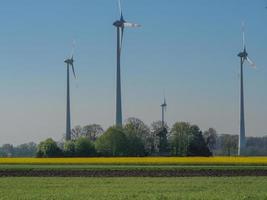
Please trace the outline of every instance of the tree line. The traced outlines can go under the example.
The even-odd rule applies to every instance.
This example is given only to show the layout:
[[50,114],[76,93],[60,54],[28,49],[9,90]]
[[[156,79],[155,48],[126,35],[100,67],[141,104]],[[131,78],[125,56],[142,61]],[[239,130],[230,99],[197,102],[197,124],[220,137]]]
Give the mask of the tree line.
[[163,155],[167,156],[171,155],[178,156],[211,156],[212,154],[198,126],[183,122],[176,122],[170,130],[167,124],[163,124],[160,121],[152,123],[151,127],[149,127],[142,121],[136,118],[129,118],[125,123],[123,127],[110,127],[105,131],[98,125],[94,125],[82,127],[78,126],[73,129],[72,140],[64,142],[61,146],[51,139],[48,139],[40,143],[37,148],[37,157],[58,157],[62,156],[67,157],[107,156],[144,156]]
[[[50,138],[37,144],[33,143],[24,144],[16,146],[6,144],[0,147],[0,157],[7,157],[79,157],[102,156],[201,156],[224,155],[226,156],[237,155],[238,141],[238,136],[227,134],[217,134],[216,130],[212,128],[202,132],[198,126],[185,122],[177,122],[170,128],[165,124],[160,121],[152,123],[150,127],[140,120],[136,118],[129,118],[121,128],[115,127],[110,127],[105,131],[101,126],[96,124],[89,125],[82,127],[77,125],[72,131],[72,140],[63,142],[56,142]],[[246,155],[267,155],[267,137],[258,138],[254,137],[248,137],[247,142]]]

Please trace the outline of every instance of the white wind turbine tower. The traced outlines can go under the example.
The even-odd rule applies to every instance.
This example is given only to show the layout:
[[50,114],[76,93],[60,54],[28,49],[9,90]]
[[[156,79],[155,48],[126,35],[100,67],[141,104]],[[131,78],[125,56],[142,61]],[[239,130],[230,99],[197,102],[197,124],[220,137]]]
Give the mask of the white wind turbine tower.
[[121,58],[122,46],[124,34],[124,28],[135,28],[140,27],[140,25],[133,23],[126,22],[124,19],[121,7],[121,3],[120,0],[118,0],[118,4],[120,13],[120,19],[114,22],[113,25],[116,27],[117,31],[117,61],[116,80],[116,126],[121,127],[122,125],[122,109],[121,90]]
[[248,56],[247,50],[246,50],[245,31],[245,27],[243,22],[242,27],[243,45],[243,49],[238,55],[239,58],[240,56],[240,132],[239,136],[238,155],[240,156],[244,155],[244,151],[246,146],[245,122],[245,118],[244,99],[244,89],[243,70],[243,66],[246,60],[254,69],[256,66],[251,60]]
[[70,103],[70,71],[70,67],[72,68],[72,72],[75,79],[76,79],[76,76],[74,66],[73,51],[75,50],[72,50],[72,52],[69,58],[68,58],[64,61],[67,65],[67,95],[66,112],[66,138],[65,136],[66,141],[72,140],[71,139],[71,120]]

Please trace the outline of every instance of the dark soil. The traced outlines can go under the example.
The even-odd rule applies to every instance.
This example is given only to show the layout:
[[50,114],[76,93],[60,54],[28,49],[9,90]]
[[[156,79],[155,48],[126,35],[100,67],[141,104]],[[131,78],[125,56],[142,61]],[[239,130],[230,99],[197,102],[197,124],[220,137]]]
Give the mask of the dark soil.
[[246,176],[267,176],[267,170],[209,170],[211,169],[195,170],[183,170],[0,170],[0,177],[202,177],[217,177]]

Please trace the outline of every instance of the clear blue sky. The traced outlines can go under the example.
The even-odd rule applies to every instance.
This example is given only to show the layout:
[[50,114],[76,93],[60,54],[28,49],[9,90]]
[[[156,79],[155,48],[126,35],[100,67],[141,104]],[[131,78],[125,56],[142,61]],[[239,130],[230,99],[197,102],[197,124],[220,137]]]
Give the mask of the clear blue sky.
[[[148,124],[160,119],[160,106],[165,89],[168,104],[167,119],[170,126],[176,121],[187,121],[199,125],[202,130],[213,126],[220,133],[239,133],[239,61],[237,54],[241,48],[241,21],[246,22],[248,52],[251,58],[256,62],[258,69],[245,68],[246,122],[247,134],[253,136],[267,135],[266,121],[267,117],[267,94],[266,90],[267,80],[267,19],[266,0],[200,0],[122,0],[126,20],[142,24],[142,29],[126,30],[122,61],[123,93],[123,117],[138,117]],[[70,53],[73,39],[76,40],[75,60],[76,68],[79,79],[71,81],[72,109],[72,125],[97,123],[106,128],[114,123],[115,111],[115,30],[112,24],[119,16],[116,0],[48,0],[44,1],[28,0],[1,1],[0,14],[0,54],[1,58],[0,77],[0,120],[1,124],[0,143],[10,143],[17,144],[30,141],[37,142],[48,137],[60,140],[65,130],[65,105],[66,69],[63,61]]]

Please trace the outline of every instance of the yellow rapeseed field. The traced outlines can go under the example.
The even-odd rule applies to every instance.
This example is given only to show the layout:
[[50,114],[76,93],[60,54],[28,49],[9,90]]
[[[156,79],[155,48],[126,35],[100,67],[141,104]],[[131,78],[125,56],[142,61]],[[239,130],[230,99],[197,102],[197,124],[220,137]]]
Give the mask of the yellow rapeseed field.
[[101,164],[106,165],[104,164],[125,165],[184,165],[202,165],[206,164],[211,165],[241,165],[239,164],[246,165],[250,164],[257,165],[267,165],[267,157],[115,157],[111,158],[0,158],[0,164],[86,164],[90,165]]

